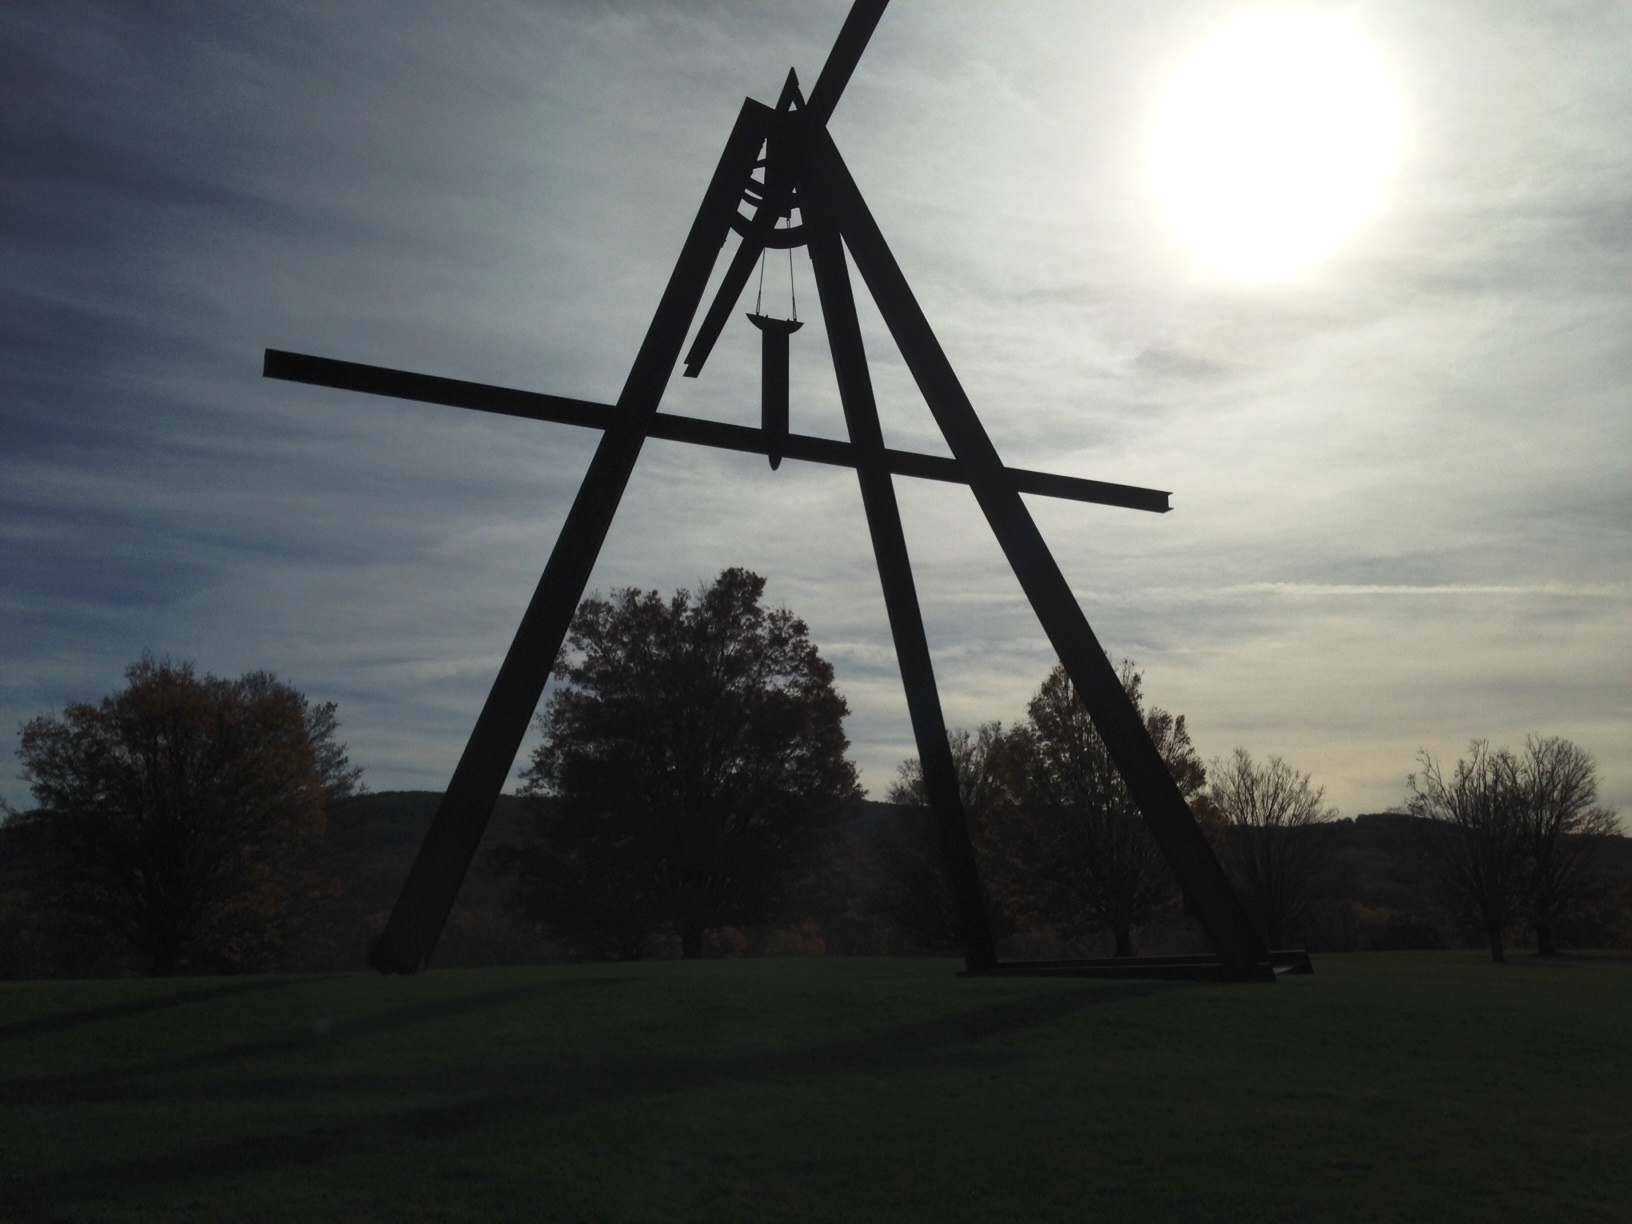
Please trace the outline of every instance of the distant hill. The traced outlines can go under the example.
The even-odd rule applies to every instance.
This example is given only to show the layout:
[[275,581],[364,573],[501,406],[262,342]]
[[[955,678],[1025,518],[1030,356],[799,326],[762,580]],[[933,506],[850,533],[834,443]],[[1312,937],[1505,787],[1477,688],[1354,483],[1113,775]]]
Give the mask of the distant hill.
[[[324,867],[340,883],[340,896],[328,912],[341,969],[365,966],[367,948],[384,924],[441,799],[441,793],[429,791],[386,791],[365,794],[335,804],[329,812]],[[547,955],[548,950],[518,936],[502,911],[509,883],[486,869],[486,856],[494,845],[521,840],[525,826],[526,801],[512,795],[501,795],[484,835],[481,848],[457,899],[436,957],[439,964],[495,964]]]

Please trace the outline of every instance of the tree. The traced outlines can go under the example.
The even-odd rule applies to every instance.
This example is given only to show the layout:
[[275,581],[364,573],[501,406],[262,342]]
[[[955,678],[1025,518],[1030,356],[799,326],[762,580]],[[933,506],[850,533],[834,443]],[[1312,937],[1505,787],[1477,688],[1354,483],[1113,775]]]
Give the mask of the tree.
[[1493,961],[1504,962],[1503,937],[1519,903],[1524,888],[1526,831],[1520,797],[1519,764],[1508,750],[1492,750],[1484,739],[1471,743],[1469,760],[1459,760],[1448,782],[1438,764],[1425,750],[1419,754],[1421,771],[1408,777],[1410,813],[1429,820],[1425,844],[1447,883],[1477,915],[1486,933]]
[[1228,763],[1213,760],[1207,794],[1228,826],[1227,856],[1270,948],[1281,947],[1289,930],[1306,916],[1312,897],[1318,861],[1316,843],[1305,833],[1308,825],[1335,818],[1336,810],[1323,806],[1324,788],[1312,787],[1309,774],[1297,772],[1276,755],[1260,765],[1245,748],[1237,748]]
[[[1133,955],[1132,929],[1177,896],[1177,884],[1063,667],[1055,667],[1028,706],[1028,719],[1010,734],[1016,800],[1015,817],[1000,834],[1004,847],[997,880],[999,888],[1070,939],[1104,926],[1112,931],[1117,956]],[[1159,708],[1143,709],[1142,675],[1126,660],[1119,677],[1181,792],[1188,801],[1202,790],[1207,773],[1191,742],[1183,719]]]
[[556,689],[538,723],[545,738],[533,755],[523,793],[535,799],[535,830],[526,846],[506,848],[499,860],[518,876],[512,910],[540,920],[557,935],[625,958],[638,956],[650,935],[666,930],[679,933],[685,957],[699,957],[706,930],[725,924],[745,927],[783,913],[796,883],[816,869],[841,816],[862,797],[841,725],[848,710],[803,623],[786,610],[761,607],[765,579],[734,567],[694,594],[681,590],[668,599],[632,588],[583,602],[574,618]]
[[[900,928],[928,947],[957,948],[960,921],[948,883],[938,830],[925,793],[921,762],[913,756],[902,763],[886,797],[898,810],[894,820],[876,825],[869,838],[869,851],[876,869],[872,890],[874,906]],[[960,798],[978,859],[984,859],[991,827],[999,809],[1013,801],[1005,769],[1006,738],[999,722],[988,722],[972,732],[962,727],[947,733],[958,779]],[[994,923],[1001,925],[1002,914],[993,914]]]
[[1574,904],[1583,901],[1593,882],[1594,838],[1618,832],[1614,811],[1593,806],[1597,796],[1596,765],[1590,753],[1564,738],[1531,736],[1515,771],[1524,864],[1523,888],[1539,955],[1556,954],[1555,930]]
[[80,702],[22,725],[19,757],[38,808],[13,818],[37,854],[57,908],[85,917],[141,954],[153,974],[171,974],[191,956],[217,967],[249,967],[277,941],[278,910],[288,894],[299,848],[322,835],[326,803],[357,791],[360,774],[337,741],[334,703],[313,706],[300,692],[262,671],[231,680],[196,675],[192,665],[144,657],[125,671],[126,688],[95,705]]

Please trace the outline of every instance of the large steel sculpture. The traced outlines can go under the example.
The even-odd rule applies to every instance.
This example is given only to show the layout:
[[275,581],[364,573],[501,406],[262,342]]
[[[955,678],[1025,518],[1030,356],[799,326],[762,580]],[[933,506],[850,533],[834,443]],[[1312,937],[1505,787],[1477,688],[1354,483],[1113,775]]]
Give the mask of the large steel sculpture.
[[[848,466],[857,471],[925,782],[961,924],[967,969],[972,973],[1115,972],[1265,981],[1288,959],[1267,951],[1178,790],[1021,498],[1023,492],[1157,512],[1169,509],[1165,492],[1007,468],[1000,460],[825,126],[888,0],[857,0],[808,98],[791,71],[775,107],[746,99],[616,405],[605,405],[272,350],[264,358],[267,376],[381,395],[597,428],[605,431],[520,626],[370,961],[382,972],[413,973],[428,962],[547,682],[643,442],[649,436],[766,455],[774,469],[784,458]],[[898,475],[968,484],[1184,892],[1186,904],[1211,939],[1215,955],[1108,962],[998,962],[948,741],[892,481]],[[812,265],[850,439],[847,444],[788,432],[787,345],[793,323],[751,315],[764,337],[763,426],[757,430],[657,412],[717,258],[733,230],[740,238],[725,277],[684,358],[686,377],[699,374],[765,249],[807,248]],[[851,261],[865,283],[951,449],[952,460],[885,448],[852,291]]]

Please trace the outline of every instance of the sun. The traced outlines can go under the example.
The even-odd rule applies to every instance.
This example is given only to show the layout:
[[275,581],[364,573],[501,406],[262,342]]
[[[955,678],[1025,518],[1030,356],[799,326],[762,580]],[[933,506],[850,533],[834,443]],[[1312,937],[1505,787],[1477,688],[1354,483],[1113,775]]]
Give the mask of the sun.
[[1267,11],[1249,15],[1224,28],[1186,61],[1172,80],[1158,115],[1152,151],[1153,188],[1169,221],[1207,264],[1237,276],[1259,280],[1291,276],[1310,265],[1375,211],[1399,145],[1400,109],[1380,62],[1350,24],[1338,18],[1288,11]]

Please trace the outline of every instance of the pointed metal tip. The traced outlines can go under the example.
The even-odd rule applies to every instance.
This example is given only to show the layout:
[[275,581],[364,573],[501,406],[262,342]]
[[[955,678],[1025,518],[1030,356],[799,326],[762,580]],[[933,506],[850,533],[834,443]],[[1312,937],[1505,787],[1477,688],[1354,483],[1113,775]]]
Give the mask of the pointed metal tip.
[[772,454],[768,456],[770,466],[773,471],[778,470],[783,457],[781,454]]
[[775,110],[781,111],[790,111],[796,109],[804,109],[804,100],[795,70],[790,67],[788,75],[781,90]]

